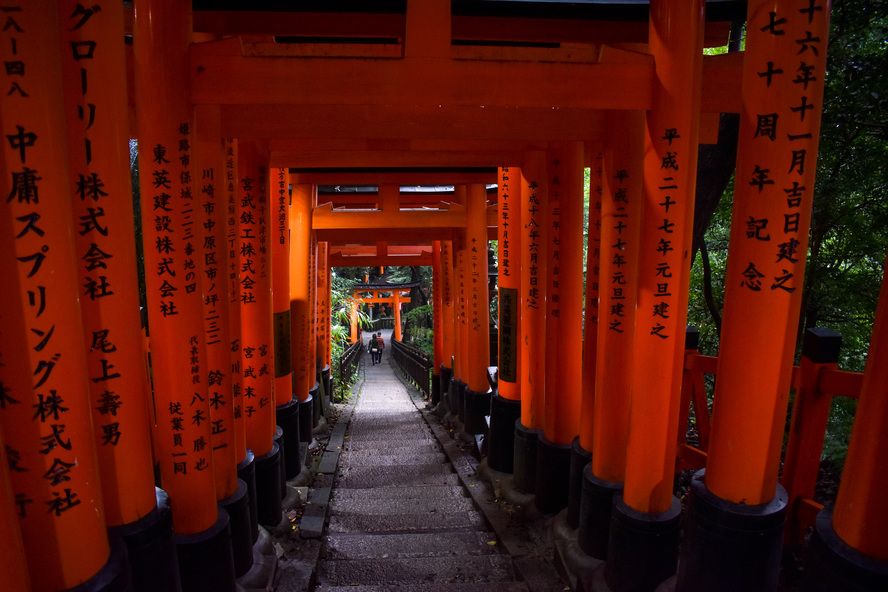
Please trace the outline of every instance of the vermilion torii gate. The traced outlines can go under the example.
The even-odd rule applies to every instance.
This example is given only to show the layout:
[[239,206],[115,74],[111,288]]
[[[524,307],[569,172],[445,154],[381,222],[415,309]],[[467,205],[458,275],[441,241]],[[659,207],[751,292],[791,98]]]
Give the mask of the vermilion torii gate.
[[[860,411],[837,504],[817,517],[809,589],[886,589],[888,515],[878,493],[888,484],[880,464],[885,455],[884,305],[881,301],[867,372],[856,384],[833,368],[827,338],[812,340],[794,383],[792,363],[814,182],[829,16],[828,0],[653,1],[649,4],[412,0],[375,3],[371,13],[345,2],[324,6],[217,9],[202,1],[138,0],[134,10],[118,2],[3,0],[0,47],[5,65],[0,111],[3,138],[0,264],[8,288],[0,293],[0,433],[8,463],[0,474],[0,564],[5,584],[16,590],[130,590],[188,590],[235,590],[235,580],[250,568],[259,525],[280,520],[282,481],[303,473],[302,451],[323,408],[330,358],[330,269],[338,265],[433,265],[435,288],[435,364],[441,379],[440,399],[469,426],[489,409],[490,468],[505,473],[547,513],[567,507],[582,552],[603,562],[600,573],[612,590],[650,590],[676,573],[681,519],[684,531],[674,590],[774,589],[785,524],[813,523],[808,451],[821,429],[803,419],[836,392],[860,397]],[[741,114],[734,210],[717,389],[707,447],[685,446],[679,428],[687,400],[707,419],[687,374],[704,361],[686,349],[686,311],[697,145],[716,142],[718,115]],[[487,241],[499,240],[499,392],[488,391]],[[136,264],[127,139],[138,139],[143,269]],[[700,467],[684,517],[671,491],[677,462]],[[701,48],[726,44],[731,20],[747,21],[746,52],[704,58]],[[583,168],[592,170],[585,312],[582,279]],[[788,396],[793,383],[798,396],[783,479],[778,479]],[[373,193],[328,197],[317,190],[328,185],[377,187]],[[150,359],[138,316],[139,273],[144,277]],[[401,191],[399,187],[454,185],[453,195]]]

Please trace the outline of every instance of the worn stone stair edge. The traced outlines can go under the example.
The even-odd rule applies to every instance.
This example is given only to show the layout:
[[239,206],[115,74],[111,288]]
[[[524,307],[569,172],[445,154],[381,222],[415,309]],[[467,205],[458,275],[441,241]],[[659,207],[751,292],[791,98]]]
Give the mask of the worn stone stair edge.
[[[455,470],[460,481],[469,493],[487,523],[496,535],[498,541],[512,558],[514,567],[520,578],[532,591],[540,589],[564,589],[559,586],[537,586],[539,579],[539,566],[535,558],[528,554],[521,544],[522,536],[517,534],[515,527],[509,527],[502,517],[494,516],[485,497],[488,493],[486,484],[477,474],[477,469],[469,469],[465,453],[459,448],[456,442],[440,423],[440,418],[431,410],[426,407],[427,402],[415,387],[396,370],[395,374],[404,385],[413,403],[421,413],[424,420],[440,444]],[[552,565],[552,574],[557,573]],[[396,364],[392,359],[391,364]]]

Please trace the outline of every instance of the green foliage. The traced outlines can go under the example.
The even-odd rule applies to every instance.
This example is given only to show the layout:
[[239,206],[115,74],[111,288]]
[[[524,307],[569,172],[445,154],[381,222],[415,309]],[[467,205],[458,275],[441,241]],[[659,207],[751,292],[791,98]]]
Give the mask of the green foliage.
[[410,344],[428,354],[433,355],[433,304],[428,304],[411,310],[404,314],[402,318],[405,328],[404,333],[411,336]]

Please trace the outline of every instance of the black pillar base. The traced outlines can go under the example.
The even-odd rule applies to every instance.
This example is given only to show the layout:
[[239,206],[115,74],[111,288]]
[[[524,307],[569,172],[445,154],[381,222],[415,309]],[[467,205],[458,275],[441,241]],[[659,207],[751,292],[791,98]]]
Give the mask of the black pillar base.
[[[248,491],[247,484],[241,479],[237,479],[237,489],[234,494],[218,502],[219,506],[228,514],[229,518],[235,575],[236,579],[246,573],[253,566],[253,548]],[[152,588],[158,590],[164,588]]]
[[535,505],[542,514],[556,514],[567,507],[570,471],[571,445],[562,445],[551,442],[540,432],[537,443]]
[[568,505],[567,522],[571,528],[576,529],[579,527],[580,519],[580,509],[582,496],[583,476],[583,472],[585,468],[592,460],[592,453],[585,450],[580,444],[579,437],[573,440],[571,447],[570,473],[569,477],[568,494]]
[[333,399],[333,395],[330,365],[325,365],[321,371],[321,379],[324,389],[324,402],[325,400],[324,408],[325,412]]
[[298,400],[294,397],[291,401],[276,408],[276,418],[277,424],[283,431],[284,462],[286,479],[294,479],[301,471],[301,464],[299,458],[300,432]]
[[456,378],[451,381],[451,402],[450,409],[452,413],[456,414],[461,423],[465,423],[465,398],[466,384]]
[[280,466],[281,458],[279,446],[275,443],[270,451],[266,454],[257,458],[255,462],[256,468],[257,511],[259,524],[265,526],[275,526],[280,523],[282,509],[280,491]]
[[441,399],[441,378],[439,374],[433,373],[431,387],[430,401],[433,406],[438,404]]
[[578,532],[578,543],[582,551],[594,558],[602,560],[608,559],[608,545],[610,532],[613,501],[614,495],[622,493],[623,483],[605,481],[594,476],[591,463],[583,469],[583,479],[580,506],[580,514]]
[[476,392],[466,387],[464,394],[464,431],[470,434],[484,434],[487,430],[486,416],[490,414],[492,394],[490,390],[483,392]]
[[835,533],[832,524],[833,507],[828,507],[819,513],[815,523],[815,529],[808,543],[805,574],[801,588],[802,592],[827,592],[838,590],[845,592],[872,592],[888,590],[888,563],[863,554],[846,543]]
[[234,562],[232,550],[229,516],[224,510],[219,509],[216,523],[204,531],[191,535],[178,534],[174,536],[178,558],[183,592],[236,592]]
[[298,401],[299,413],[298,411],[299,427],[299,434],[300,442],[310,443],[312,441],[313,419],[313,414],[314,402],[310,394],[306,400]]
[[508,399],[496,394],[491,399],[490,429],[488,439],[488,466],[493,470],[509,474],[513,473],[515,444],[515,423],[520,419],[521,411],[521,401]]
[[514,486],[520,491],[531,494],[535,493],[536,487],[537,449],[537,440],[542,431],[528,428],[523,425],[519,417],[515,423],[513,478]]
[[313,429],[318,426],[322,412],[322,403],[319,394],[319,385],[317,381],[309,391],[309,396],[313,402],[311,419],[312,418],[311,428]]
[[453,373],[452,368],[447,368],[443,364],[439,367],[440,385],[440,391],[446,405],[450,408],[450,401],[449,397]]
[[255,466],[255,457],[252,451],[248,449],[244,460],[239,463],[237,467],[238,478],[245,482],[247,489],[248,504],[252,544],[255,544],[258,539],[258,517]]
[[690,497],[684,524],[684,533],[675,592],[743,591],[770,592],[776,590],[782,552],[784,527],[787,505],[787,493],[778,483],[775,498],[766,504],[756,505],[735,504],[717,497],[705,487],[705,469],[696,473],[692,479]]
[[115,536],[110,539],[110,552],[108,560],[97,573],[86,581],[65,591],[66,592],[130,592],[134,591],[126,545],[122,538]]
[[152,511],[137,521],[108,529],[111,533],[122,538],[126,546],[133,579],[133,591],[138,592],[152,592],[156,590],[169,590],[173,592],[179,592],[181,588],[176,550],[173,540],[172,516],[169,496],[162,489],[155,487],[156,505]]
[[278,464],[280,472],[279,480],[280,484],[280,495],[282,500],[286,497],[287,491],[286,458],[286,454],[283,430],[279,425],[277,425],[273,442],[278,446],[280,455],[279,463]]
[[608,586],[615,592],[648,592],[676,573],[680,535],[681,502],[673,496],[671,506],[666,512],[653,514],[636,511],[624,503],[622,495],[618,494],[614,496],[607,560],[604,575]]

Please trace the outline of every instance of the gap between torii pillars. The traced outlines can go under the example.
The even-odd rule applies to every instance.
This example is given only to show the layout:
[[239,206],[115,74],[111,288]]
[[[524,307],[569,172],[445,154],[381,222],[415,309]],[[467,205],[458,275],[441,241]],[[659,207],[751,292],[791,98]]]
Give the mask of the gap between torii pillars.
[[597,559],[606,559],[613,495],[622,489],[625,469],[636,304],[643,170],[644,114],[639,111],[613,112],[608,120],[607,139],[602,177],[603,193],[601,211],[599,317],[593,425],[592,461],[583,471],[578,542],[583,551]]
[[491,469],[512,474],[514,465],[515,422],[521,418],[521,398],[518,369],[520,360],[518,335],[521,320],[519,299],[521,268],[521,168],[504,166],[498,169],[498,351],[497,390],[491,401],[488,458],[488,464]]
[[534,493],[536,488],[536,454],[538,437],[544,427],[545,407],[546,286],[547,268],[547,227],[545,222],[548,187],[546,180],[546,154],[542,150],[525,153],[520,179],[521,199],[519,206],[521,214],[521,248],[520,307],[519,386],[521,393],[521,416],[515,425],[514,464],[513,468],[515,488],[528,493]]
[[301,471],[302,464],[299,460],[299,414],[298,399],[293,395],[291,315],[290,300],[290,256],[291,252],[289,172],[287,168],[272,168],[271,183],[271,201],[273,208],[273,224],[271,250],[273,274],[272,281],[275,380],[274,387],[277,425],[282,432],[282,437],[278,443],[282,448],[285,480],[295,478]]
[[584,148],[581,142],[554,144],[547,152],[548,201],[545,207],[547,231],[546,332],[558,338],[547,340],[545,351],[546,376],[544,427],[537,441],[537,486],[535,492],[535,505],[541,512],[554,514],[567,507],[572,443],[579,431],[582,379],[583,266]]
[[[24,4],[5,12],[2,51],[4,62],[20,69],[20,76],[11,77],[7,66],[7,92],[0,99],[0,117],[3,129],[2,176],[4,202],[0,210],[0,265],[5,285],[0,297],[0,415],[8,470],[30,578],[34,590],[64,590],[88,581],[104,590],[122,589],[128,577],[125,556],[112,559],[106,528],[90,412],[89,374],[78,300],[80,290],[73,237],[72,188],[69,182],[61,65],[60,18],[58,3],[45,0]],[[117,579],[116,586],[102,586],[94,577]]]
[[444,330],[443,319],[443,310],[441,268],[441,241],[437,240],[432,242],[432,269],[433,341],[433,362],[430,400],[431,406],[437,406],[441,400],[441,379],[440,368],[443,363],[443,334]]
[[698,148],[704,6],[702,0],[681,3],[653,0],[651,4],[649,47],[655,63],[652,109],[647,112],[644,159],[644,180],[633,364],[624,492],[614,495],[608,557],[621,559],[608,561],[604,571],[607,584],[614,590],[653,589],[675,573],[678,554],[681,503],[672,495],[684,360]]
[[[815,176],[828,36],[829,4],[800,0],[751,0],[748,4],[746,47],[742,76],[741,117],[729,253],[726,274],[723,322],[707,469],[692,480],[690,503],[684,526],[686,544],[682,545],[677,591],[737,587],[747,589],[771,589],[777,585],[787,494],[777,481],[804,282],[804,274]],[[747,541],[748,554],[740,558],[725,545],[711,543],[730,521],[732,550]]]
[[464,258],[466,293],[466,331],[463,379],[466,385],[465,396],[465,431],[471,434],[481,434],[486,428],[485,416],[489,415],[491,394],[487,374],[490,350],[488,276],[487,192],[485,184],[474,183],[466,186],[466,221]]
[[[314,309],[310,305],[309,267],[311,256],[311,218],[314,189],[313,185],[293,183],[291,193],[290,242],[290,291],[293,386],[294,393],[299,402],[299,431],[300,441],[306,443],[311,442],[313,425],[313,401],[310,392],[314,385],[315,369],[315,361],[309,347],[311,333],[309,316]],[[353,338],[357,339],[357,311],[355,306],[352,313],[353,323]],[[300,457],[300,466],[305,461]]]
[[[199,224],[198,205],[192,171],[193,109],[188,100],[191,78],[188,55],[192,31],[190,6],[154,0],[141,1],[135,12],[134,35],[135,74],[140,152],[140,177],[145,268],[156,272],[146,274],[146,281],[157,426],[156,430],[162,486],[170,494],[183,591],[213,586],[220,590],[235,590],[228,514],[217,508],[211,449],[198,450],[197,441],[212,441],[206,380],[207,360],[199,273],[203,262],[194,259]],[[155,222],[156,215],[168,215],[171,224],[158,227]]]
[[318,362],[320,366],[323,403],[322,410],[325,415],[327,411],[327,407],[332,400],[331,365],[331,318],[330,314],[331,298],[331,270],[329,264],[329,243],[321,240],[317,245],[317,300],[316,313],[317,335],[316,343]]
[[441,289],[442,309],[441,313],[442,331],[442,360],[439,369],[441,380],[441,394],[445,405],[451,412],[455,412],[453,392],[453,385],[455,358],[455,335],[454,328],[455,306],[455,298],[453,250],[453,241],[441,241],[440,246]]

